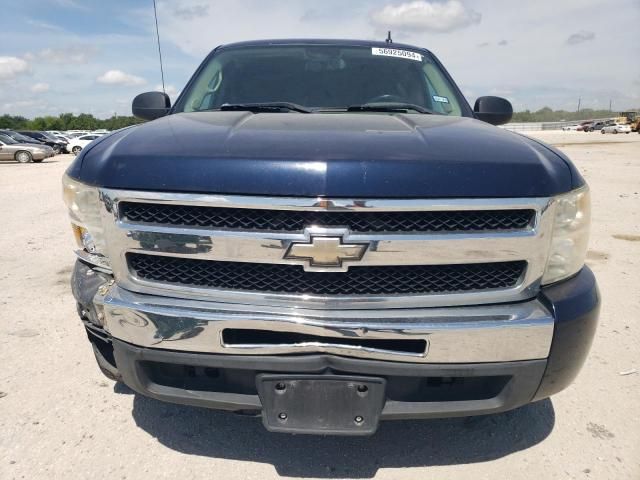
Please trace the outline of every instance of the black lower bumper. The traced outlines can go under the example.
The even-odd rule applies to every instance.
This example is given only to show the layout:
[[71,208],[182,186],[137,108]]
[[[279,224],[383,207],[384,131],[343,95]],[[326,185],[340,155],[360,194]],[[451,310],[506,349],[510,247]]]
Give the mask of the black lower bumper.
[[546,366],[545,360],[483,364],[461,364],[439,365],[399,363],[323,355],[285,356],[249,356],[196,354],[136,347],[113,339],[115,360],[123,381],[135,391],[163,401],[227,410],[259,413],[262,407],[255,383],[256,376],[261,373],[282,374],[351,375],[384,377],[387,381],[387,398],[380,417],[386,419],[451,417],[503,411],[528,403],[536,392]]
[[263,409],[255,379],[262,374],[283,374],[366,376],[384,378],[386,383],[385,403],[379,416],[383,419],[430,418],[487,414],[508,410],[549,396],[567,387],[575,378],[586,358],[596,329],[600,300],[595,278],[586,266],[578,275],[564,282],[542,289],[539,298],[554,315],[554,331],[550,354],[547,359],[497,363],[451,364],[425,364],[369,360],[328,355],[274,355],[270,356],[203,354],[139,347],[111,338],[87,321],[89,336],[102,366],[107,361],[122,381],[139,393],[164,401],[224,410],[259,414]]

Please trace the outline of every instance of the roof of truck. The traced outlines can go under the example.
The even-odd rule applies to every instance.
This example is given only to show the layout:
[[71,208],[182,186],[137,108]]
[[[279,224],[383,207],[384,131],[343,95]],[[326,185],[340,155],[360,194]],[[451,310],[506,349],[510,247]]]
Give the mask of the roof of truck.
[[237,42],[222,45],[217,48],[230,48],[246,46],[281,45],[324,45],[363,46],[400,49],[411,49],[425,51],[431,53],[428,49],[407,44],[397,43],[388,43],[384,41],[349,39],[306,39],[275,39],[253,40]]

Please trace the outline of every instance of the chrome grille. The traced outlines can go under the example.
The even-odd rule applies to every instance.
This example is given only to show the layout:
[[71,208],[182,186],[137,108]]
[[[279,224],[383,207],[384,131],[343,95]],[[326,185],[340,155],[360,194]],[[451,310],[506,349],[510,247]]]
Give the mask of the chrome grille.
[[306,272],[300,265],[288,265],[209,261],[129,253],[127,257],[130,266],[137,277],[148,281],[172,283],[192,286],[279,293],[321,295],[385,295],[447,293],[515,287],[523,273],[526,265],[524,261],[457,265],[434,265],[351,267],[348,272]]
[[[546,263],[555,204],[550,198],[500,199],[347,199],[267,197],[129,191],[101,189],[103,227],[115,279],[121,288],[138,293],[239,304],[324,310],[399,309],[512,302],[530,299],[537,294]],[[367,245],[362,258],[346,259],[341,266],[314,264],[301,253],[309,245],[337,246]],[[289,249],[297,245],[297,255],[288,255]],[[317,241],[322,237],[330,237],[335,243]]]
[[206,207],[202,206],[124,202],[120,207],[121,218],[125,221],[135,223],[197,227],[212,229],[229,229],[250,231],[259,230],[299,232],[310,226],[319,225],[326,227],[345,227],[354,232],[469,232],[517,230],[529,228],[535,218],[535,211],[530,209],[492,210],[423,211],[395,212],[382,211],[370,212],[303,211]]

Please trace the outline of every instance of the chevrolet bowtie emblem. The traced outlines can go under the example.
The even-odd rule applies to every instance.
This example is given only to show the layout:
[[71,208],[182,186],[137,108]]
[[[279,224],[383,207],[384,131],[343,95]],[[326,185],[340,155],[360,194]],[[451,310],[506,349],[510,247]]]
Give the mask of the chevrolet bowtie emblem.
[[301,243],[293,242],[289,247],[284,256],[285,259],[306,261],[309,267],[321,268],[342,267],[343,262],[361,260],[369,245],[365,243],[361,244],[357,243],[343,243],[342,237],[336,236],[312,236],[309,243]]

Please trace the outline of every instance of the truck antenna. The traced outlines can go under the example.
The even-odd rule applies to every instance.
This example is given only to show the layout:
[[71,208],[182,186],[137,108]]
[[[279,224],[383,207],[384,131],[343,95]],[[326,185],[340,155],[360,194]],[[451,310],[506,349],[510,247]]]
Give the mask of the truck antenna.
[[386,40],[385,40],[387,44],[392,44],[393,42],[391,35],[391,31],[388,31],[388,36]]
[[162,87],[163,93],[166,94],[164,77],[163,66],[162,56],[160,42],[157,14],[156,0],[153,0],[154,13],[155,21],[156,33],[158,50],[161,75]]

